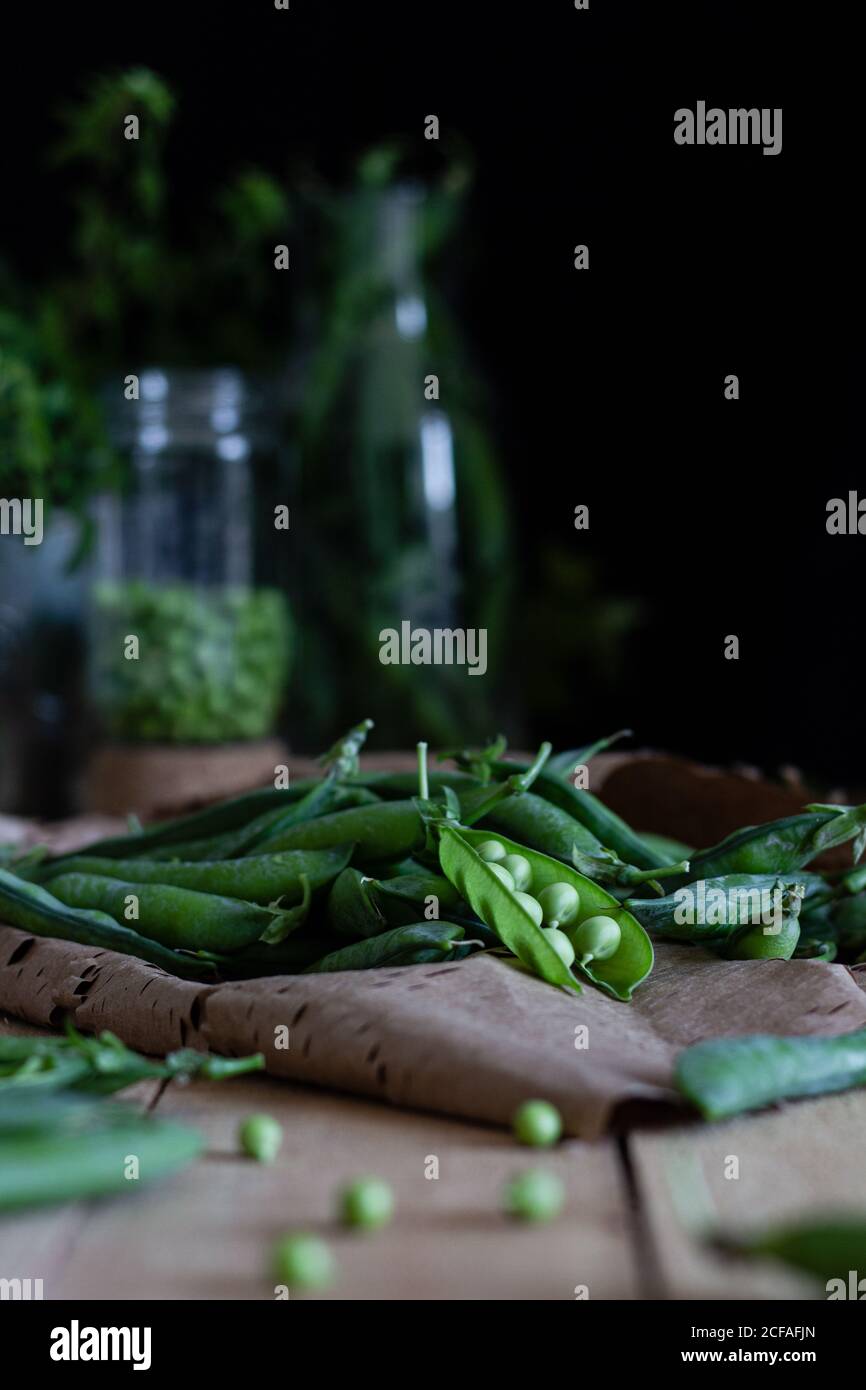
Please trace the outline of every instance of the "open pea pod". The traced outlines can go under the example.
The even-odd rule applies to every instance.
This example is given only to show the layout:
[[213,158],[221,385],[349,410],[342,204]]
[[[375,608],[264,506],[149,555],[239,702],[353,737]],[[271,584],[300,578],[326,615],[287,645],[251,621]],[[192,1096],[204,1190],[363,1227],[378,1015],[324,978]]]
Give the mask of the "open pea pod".
[[653,964],[653,949],[649,937],[636,919],[602,888],[565,864],[489,830],[453,829],[445,826],[440,833],[440,860],[444,872],[486,924],[493,929],[508,948],[549,982],[578,988],[573,975],[546,940],[544,934],[478,853],[476,847],[485,841],[497,840],[509,854],[519,854],[529,862],[532,874],[531,891],[534,895],[554,883],[569,883],[580,896],[580,909],[573,926],[597,914],[612,917],[621,929],[621,947],[609,959],[572,967],[613,997],[628,1002],[635,988],[649,975]]

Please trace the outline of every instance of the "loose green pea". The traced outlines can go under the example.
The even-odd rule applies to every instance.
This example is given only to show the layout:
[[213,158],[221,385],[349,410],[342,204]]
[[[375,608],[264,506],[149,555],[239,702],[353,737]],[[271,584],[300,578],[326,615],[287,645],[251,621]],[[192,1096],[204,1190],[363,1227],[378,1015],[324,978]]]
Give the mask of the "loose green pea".
[[282,1238],[275,1247],[273,1266],[276,1279],[290,1288],[303,1289],[316,1289],[325,1288],[333,1282],[335,1271],[334,1261],[329,1246],[320,1238],[312,1234],[300,1233]]
[[556,1175],[545,1170],[535,1169],[520,1174],[506,1185],[504,1198],[506,1211],[516,1218],[529,1222],[546,1222],[558,1215],[564,1203],[564,1186]]
[[599,915],[588,918],[567,933],[583,966],[594,959],[600,961],[607,960],[615,954],[621,943],[621,930],[617,922],[608,916]]
[[538,899],[522,891],[514,891],[514,897],[526,910],[537,926],[541,926],[543,918],[543,911]]
[[514,891],[515,886],[513,876],[499,863],[492,862],[488,865],[500,880],[510,891]]
[[570,968],[575,959],[575,950],[568,936],[562,931],[555,927],[544,928],[544,933],[549,943],[557,953],[565,965]]
[[579,911],[580,899],[578,892],[570,883],[555,883],[543,888],[537,897],[543,911],[543,921],[545,926],[556,927],[567,925],[573,922]]
[[275,1160],[283,1139],[283,1133],[280,1124],[270,1116],[265,1114],[257,1114],[247,1117],[241,1124],[239,1130],[239,1140],[242,1150],[251,1157],[265,1163],[270,1163]]
[[520,891],[528,891],[531,884],[532,875],[530,863],[524,856],[515,854],[508,854],[502,862],[503,867],[510,873],[514,881],[515,888]]
[[495,840],[487,840],[477,846],[477,852],[483,860],[489,863],[501,863],[508,856],[504,846]]
[[394,1209],[394,1199],[392,1189],[384,1180],[374,1177],[367,1177],[354,1180],[340,1193],[339,1206],[341,1219],[347,1225],[359,1228],[376,1229],[385,1225],[391,1220]]
[[523,1103],[515,1112],[512,1123],[514,1133],[519,1142],[535,1147],[548,1147],[556,1143],[561,1136],[562,1128],[561,1116],[555,1106],[545,1100],[530,1100]]

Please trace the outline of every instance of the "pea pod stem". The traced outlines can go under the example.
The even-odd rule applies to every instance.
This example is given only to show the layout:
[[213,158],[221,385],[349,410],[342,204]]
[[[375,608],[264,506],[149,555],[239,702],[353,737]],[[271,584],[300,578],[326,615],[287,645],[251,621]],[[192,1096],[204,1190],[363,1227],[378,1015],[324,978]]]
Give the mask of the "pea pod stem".
[[687,875],[690,861],[686,860],[658,869],[639,869],[632,865],[624,863],[615,852],[602,846],[594,853],[585,853],[576,843],[572,850],[572,863],[580,873],[601,883],[609,883],[624,887],[638,886],[645,883],[659,896],[663,896],[664,891],[658,880],[665,877]]
[[497,783],[491,788],[486,787],[474,796],[470,793],[465,797],[461,797],[461,820],[464,825],[470,826],[482,819],[501,801],[505,798],[522,794],[530,789],[541,771],[550,754],[552,746],[548,741],[541,745],[534,761],[523,771],[510,776],[504,781]]
[[419,795],[421,799],[425,801],[429,799],[428,758],[428,746],[426,742],[419,741],[417,746],[419,784]]

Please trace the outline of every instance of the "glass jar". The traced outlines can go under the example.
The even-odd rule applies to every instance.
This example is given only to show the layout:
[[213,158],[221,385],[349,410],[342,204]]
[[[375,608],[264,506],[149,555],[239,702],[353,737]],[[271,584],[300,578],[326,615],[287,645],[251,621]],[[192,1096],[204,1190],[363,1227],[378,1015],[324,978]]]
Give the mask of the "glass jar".
[[121,493],[101,496],[95,504],[96,568],[91,607],[91,667],[93,696],[108,735],[123,742],[214,743],[264,737],[273,730],[281,705],[289,654],[288,612],[278,589],[255,587],[254,465],[275,452],[276,442],[268,394],[234,370],[183,371],[151,369],[140,373],[138,399],[108,401],[110,440],[126,461],[126,484]]

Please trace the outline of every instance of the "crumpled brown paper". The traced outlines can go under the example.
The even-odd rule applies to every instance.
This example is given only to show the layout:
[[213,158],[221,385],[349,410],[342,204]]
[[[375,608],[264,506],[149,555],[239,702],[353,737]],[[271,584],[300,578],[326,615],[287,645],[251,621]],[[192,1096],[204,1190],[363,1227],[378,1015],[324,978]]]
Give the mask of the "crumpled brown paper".
[[699,949],[670,945],[658,947],[656,969],[629,1004],[618,1003],[588,985],[574,998],[485,954],[450,964],[310,976],[282,977],[206,986],[179,980],[134,958],[0,927],[0,1009],[33,1024],[56,1026],[68,1015],[82,1031],[111,1030],[136,1049],[156,1056],[185,1045],[237,1056],[261,1050],[273,1075],[381,1099],[387,1102],[506,1126],[519,1102],[539,1095],[558,1105],[568,1134],[593,1139],[612,1126],[621,1107],[635,1102],[669,1106],[678,1100],[672,1086],[672,1063],[680,1048],[704,1038],[755,1032],[833,1034],[866,1026],[866,995],[847,968],[810,961],[723,962]]

